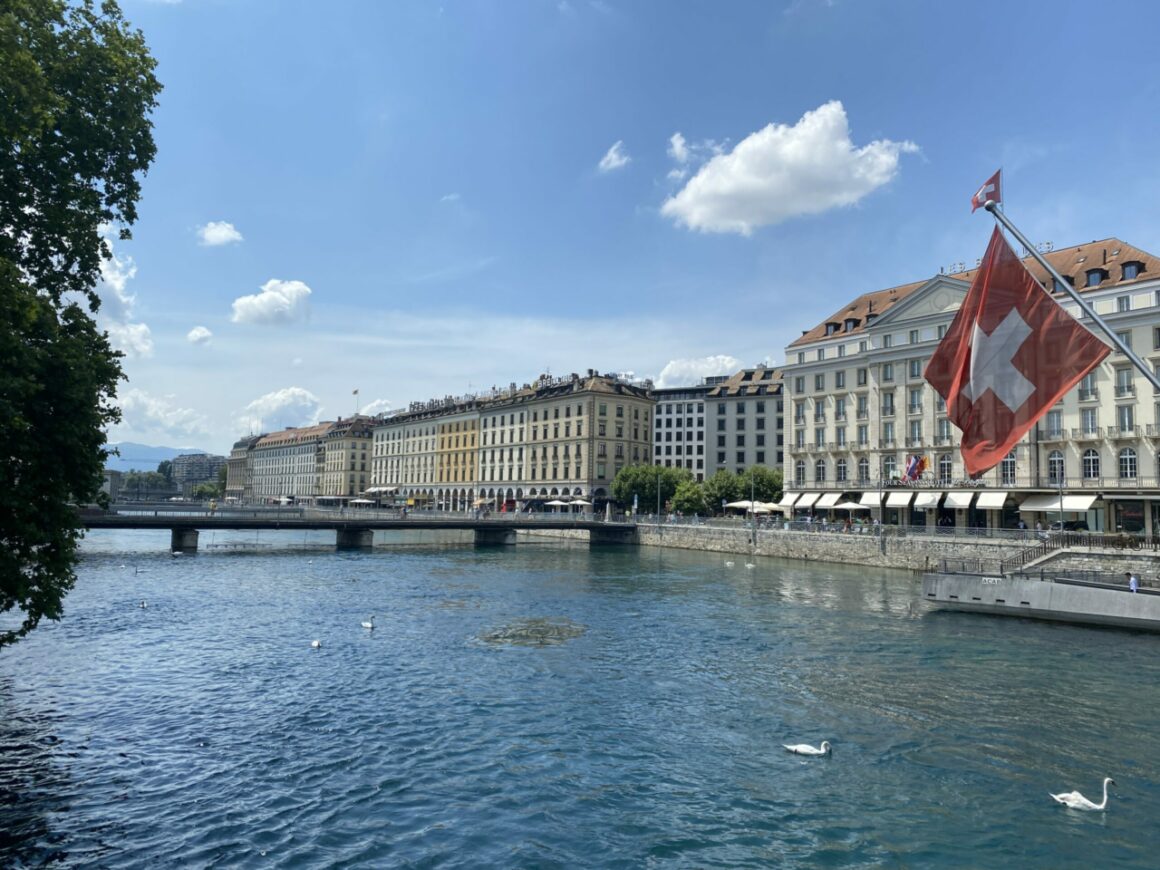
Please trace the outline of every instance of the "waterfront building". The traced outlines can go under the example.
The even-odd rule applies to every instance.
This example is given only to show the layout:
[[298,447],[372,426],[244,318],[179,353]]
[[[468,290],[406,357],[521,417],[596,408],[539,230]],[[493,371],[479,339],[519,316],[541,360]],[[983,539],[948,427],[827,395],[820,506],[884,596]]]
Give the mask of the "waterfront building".
[[320,504],[335,505],[345,505],[358,498],[368,487],[370,478],[368,455],[372,441],[371,417],[357,416],[345,420],[340,418],[328,429],[320,440],[318,454],[318,485],[316,501]]
[[556,498],[602,503],[609,496],[611,480],[623,465],[648,461],[653,403],[648,385],[592,371],[556,379],[545,375],[521,388],[514,385],[482,395],[413,403],[408,410],[379,419],[373,431],[371,488],[394,489],[412,506],[464,510],[485,506],[497,510],[516,510]]
[[252,449],[262,436],[258,435],[250,435],[235,442],[227,459],[227,470],[225,490],[223,494],[227,501],[250,503],[253,499],[252,468]]
[[335,423],[325,422],[309,427],[289,427],[281,431],[260,436],[252,449],[252,500],[259,503],[313,502],[318,494],[319,484],[319,455],[322,451],[325,437]]
[[116,470],[106,468],[103,472],[103,481],[101,490],[108,498],[110,502],[115,502],[119,500],[123,477],[123,472]]
[[[945,403],[923,379],[924,368],[957,311],[976,273],[968,269],[858,296],[787,347],[783,376],[790,413],[785,509],[825,511],[840,501],[860,501],[876,519],[896,524],[1014,527],[1021,518],[1030,526],[1062,520],[1085,523],[1093,530],[1160,531],[1160,397],[1122,354],[1114,352],[1044,416],[997,467],[976,480],[967,479],[958,450],[961,434],[947,418]],[[1115,238],[1047,252],[1050,264],[1082,292],[1095,310],[1155,369],[1160,362],[1160,259]],[[1026,267],[1076,317],[1080,309],[1030,256]],[[921,457],[926,466],[915,482],[904,479],[910,457]]]
[[652,393],[655,404],[653,444],[653,464],[658,466],[684,468],[690,471],[698,482],[704,481],[706,474],[706,403],[710,391],[714,386],[727,380],[728,376],[705,377],[699,385],[653,389]]
[[721,379],[710,388],[706,401],[707,455],[706,472],[709,476],[725,468],[739,474],[751,466],[783,468],[784,422],[781,371],[763,366],[745,369],[727,378]]
[[221,469],[227,465],[227,457],[201,453],[178,455],[171,460],[172,481],[182,496],[189,497],[194,487],[206,483],[216,483]]

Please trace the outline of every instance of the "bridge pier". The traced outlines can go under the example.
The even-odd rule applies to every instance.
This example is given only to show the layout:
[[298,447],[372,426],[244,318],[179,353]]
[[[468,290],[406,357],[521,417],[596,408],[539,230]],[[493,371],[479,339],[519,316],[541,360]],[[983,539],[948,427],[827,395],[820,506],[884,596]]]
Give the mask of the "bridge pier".
[[625,545],[635,545],[639,543],[639,538],[636,527],[613,526],[615,527],[595,527],[590,530],[590,545],[604,545],[608,544]]
[[494,546],[515,545],[517,538],[516,530],[512,528],[476,528],[474,532],[474,540],[475,546]]
[[195,553],[197,550],[199,532],[197,529],[187,528],[175,528],[171,530],[170,552]]
[[336,539],[336,548],[340,550],[371,549],[373,544],[373,529],[357,527],[355,528],[341,528],[337,530]]

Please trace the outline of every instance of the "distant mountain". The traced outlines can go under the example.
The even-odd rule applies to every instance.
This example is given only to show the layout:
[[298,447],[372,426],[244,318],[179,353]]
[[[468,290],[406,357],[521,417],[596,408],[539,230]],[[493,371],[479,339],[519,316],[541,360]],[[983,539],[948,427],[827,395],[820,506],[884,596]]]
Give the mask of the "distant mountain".
[[160,462],[170,460],[179,455],[183,455],[209,452],[196,448],[178,448],[146,445],[132,442],[110,443],[109,447],[117,449],[120,455],[108,457],[105,468],[124,472],[132,470],[145,471],[156,471]]

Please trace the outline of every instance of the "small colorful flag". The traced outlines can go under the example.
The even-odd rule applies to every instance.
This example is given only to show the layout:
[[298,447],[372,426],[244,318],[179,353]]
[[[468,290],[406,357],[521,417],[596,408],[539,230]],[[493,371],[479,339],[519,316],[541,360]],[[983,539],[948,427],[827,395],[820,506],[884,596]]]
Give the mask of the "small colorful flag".
[[995,172],[979,189],[972,197],[971,201],[972,207],[972,213],[980,207],[983,207],[988,200],[998,203],[1002,201],[1001,197],[1000,182],[1001,169]]

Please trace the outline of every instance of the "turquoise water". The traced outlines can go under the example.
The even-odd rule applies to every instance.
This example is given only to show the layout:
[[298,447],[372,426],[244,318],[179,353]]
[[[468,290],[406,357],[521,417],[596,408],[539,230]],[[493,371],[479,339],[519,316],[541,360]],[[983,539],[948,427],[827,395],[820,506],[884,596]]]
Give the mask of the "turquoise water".
[[[487,550],[426,544],[347,555],[321,550],[212,550],[176,559],[164,554],[167,533],[91,534],[66,618],[0,655],[0,866],[481,867],[1155,867],[1160,843],[1159,636],[924,611],[916,576],[854,567],[747,559],[688,552],[539,544]],[[1103,775],[1117,779],[1107,813],[1081,813],[1056,806],[1047,793],[1077,789],[1098,800]],[[807,759],[785,753],[782,743],[832,741],[833,757]]]

